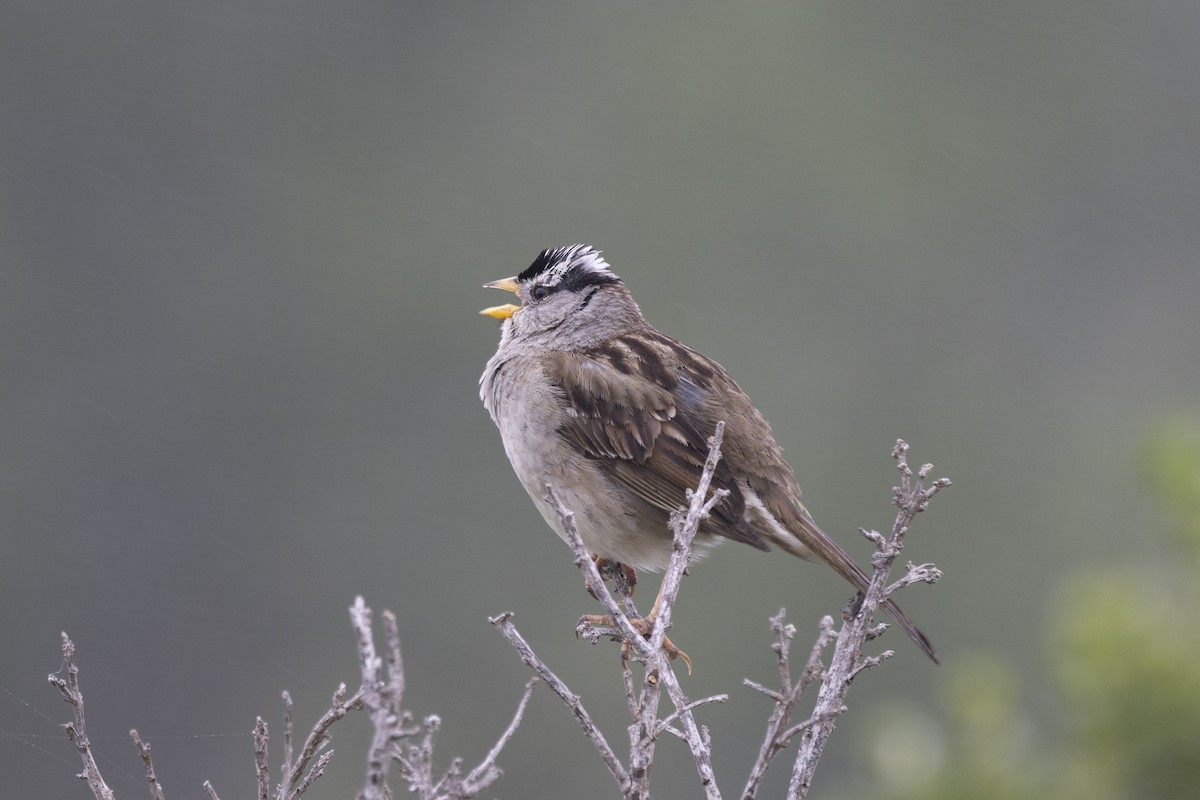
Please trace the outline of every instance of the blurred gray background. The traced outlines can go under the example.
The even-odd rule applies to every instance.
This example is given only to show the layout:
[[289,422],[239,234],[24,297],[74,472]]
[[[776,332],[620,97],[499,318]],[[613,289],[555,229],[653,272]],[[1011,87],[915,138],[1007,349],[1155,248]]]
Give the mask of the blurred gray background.
[[[0,575],[0,780],[8,797],[83,797],[78,758],[58,727],[70,714],[44,677],[59,666],[59,631],[78,642],[92,737],[108,780],[123,797],[145,791],[129,728],[149,739],[169,797],[198,797],[205,777],[227,798],[253,791],[253,717],[269,719],[278,755],[282,689],[296,697],[298,725],[310,725],[340,680],[358,685],[348,607],[356,593],[399,614],[413,712],[442,714],[441,756],[478,760],[507,722],[528,672],[484,618],[511,608],[522,631],[584,698],[619,748],[626,742],[616,649],[576,643],[576,616],[594,610],[569,557],[519,488],[477,394],[477,378],[497,339],[497,325],[475,311],[504,300],[479,284],[522,270],[542,247],[584,241],[602,248],[654,324],[725,364],[772,422],[821,525],[865,561],[855,528],[890,525],[891,445],[899,436],[956,483],[912,533],[906,557],[943,567],[945,582],[908,591],[902,602],[951,663],[983,649],[1017,661],[1027,704],[1044,696],[1044,648],[1059,575],[1083,563],[1139,563],[1162,546],[1144,531],[1160,522],[1137,473],[1137,447],[1157,417],[1198,407],[1200,324],[1200,6],[1190,2],[784,2],[735,5],[608,2],[6,2],[0,13],[0,490],[5,520]],[[739,681],[773,677],[766,618],[786,605],[806,648],[820,615],[837,612],[849,593],[831,572],[784,557],[727,545],[686,580],[673,634],[698,665],[684,686],[695,696],[731,691],[736,702],[706,710],[724,791],[739,791],[769,707]],[[912,758],[936,758],[938,670],[901,636],[887,636],[898,658],[861,682],[818,775],[818,797],[853,797],[869,785],[858,769],[873,709],[895,703],[929,719]],[[614,786],[567,713],[543,690],[502,761],[497,797],[615,797]],[[360,787],[367,722],[360,717],[334,728],[334,765],[314,797],[349,796]],[[669,739],[660,748],[658,796],[697,795],[685,748]],[[764,797],[781,794],[788,770],[781,765]],[[1053,736],[1053,708],[1046,708],[1037,735]]]

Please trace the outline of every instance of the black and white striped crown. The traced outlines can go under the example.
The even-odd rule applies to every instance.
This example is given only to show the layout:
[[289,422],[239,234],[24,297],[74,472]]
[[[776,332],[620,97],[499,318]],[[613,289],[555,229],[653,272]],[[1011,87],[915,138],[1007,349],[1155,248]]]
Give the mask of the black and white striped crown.
[[539,284],[551,287],[562,286],[572,288],[605,283],[620,283],[620,278],[613,272],[599,250],[586,243],[543,250],[528,268],[516,276],[519,282],[535,281]]

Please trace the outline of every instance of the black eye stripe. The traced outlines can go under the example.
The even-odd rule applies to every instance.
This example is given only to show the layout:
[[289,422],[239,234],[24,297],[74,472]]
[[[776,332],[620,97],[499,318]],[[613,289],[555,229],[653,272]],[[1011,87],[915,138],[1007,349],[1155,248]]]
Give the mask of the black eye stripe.
[[583,300],[579,307],[579,310],[586,308],[593,298],[595,294],[599,291],[600,286],[595,286],[585,295]]

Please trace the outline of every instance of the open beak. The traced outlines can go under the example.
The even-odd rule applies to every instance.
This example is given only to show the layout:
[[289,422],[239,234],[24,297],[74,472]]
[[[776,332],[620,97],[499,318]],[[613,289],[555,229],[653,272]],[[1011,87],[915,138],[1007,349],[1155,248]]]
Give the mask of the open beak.
[[[483,309],[478,313],[500,320],[507,319],[519,310],[521,306],[510,304],[505,304]],[[517,280],[514,276],[482,284],[484,288],[495,288],[517,293],[518,289]]]

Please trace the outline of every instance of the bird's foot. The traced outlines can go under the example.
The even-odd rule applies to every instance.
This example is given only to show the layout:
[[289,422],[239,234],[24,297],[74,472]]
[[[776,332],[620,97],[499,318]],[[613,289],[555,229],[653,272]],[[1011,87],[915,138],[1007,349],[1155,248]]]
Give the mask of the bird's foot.
[[[576,630],[577,638],[585,638],[593,642],[598,641],[600,637],[605,636],[621,641],[621,658],[623,663],[627,660],[632,649],[630,643],[624,640],[620,628],[611,615],[583,615],[578,622]],[[691,676],[693,665],[689,655],[672,643],[668,637],[663,636],[662,649],[670,660],[682,659],[686,665],[688,673]],[[653,630],[654,618],[629,617],[629,622],[638,633],[645,638],[649,638]]]

